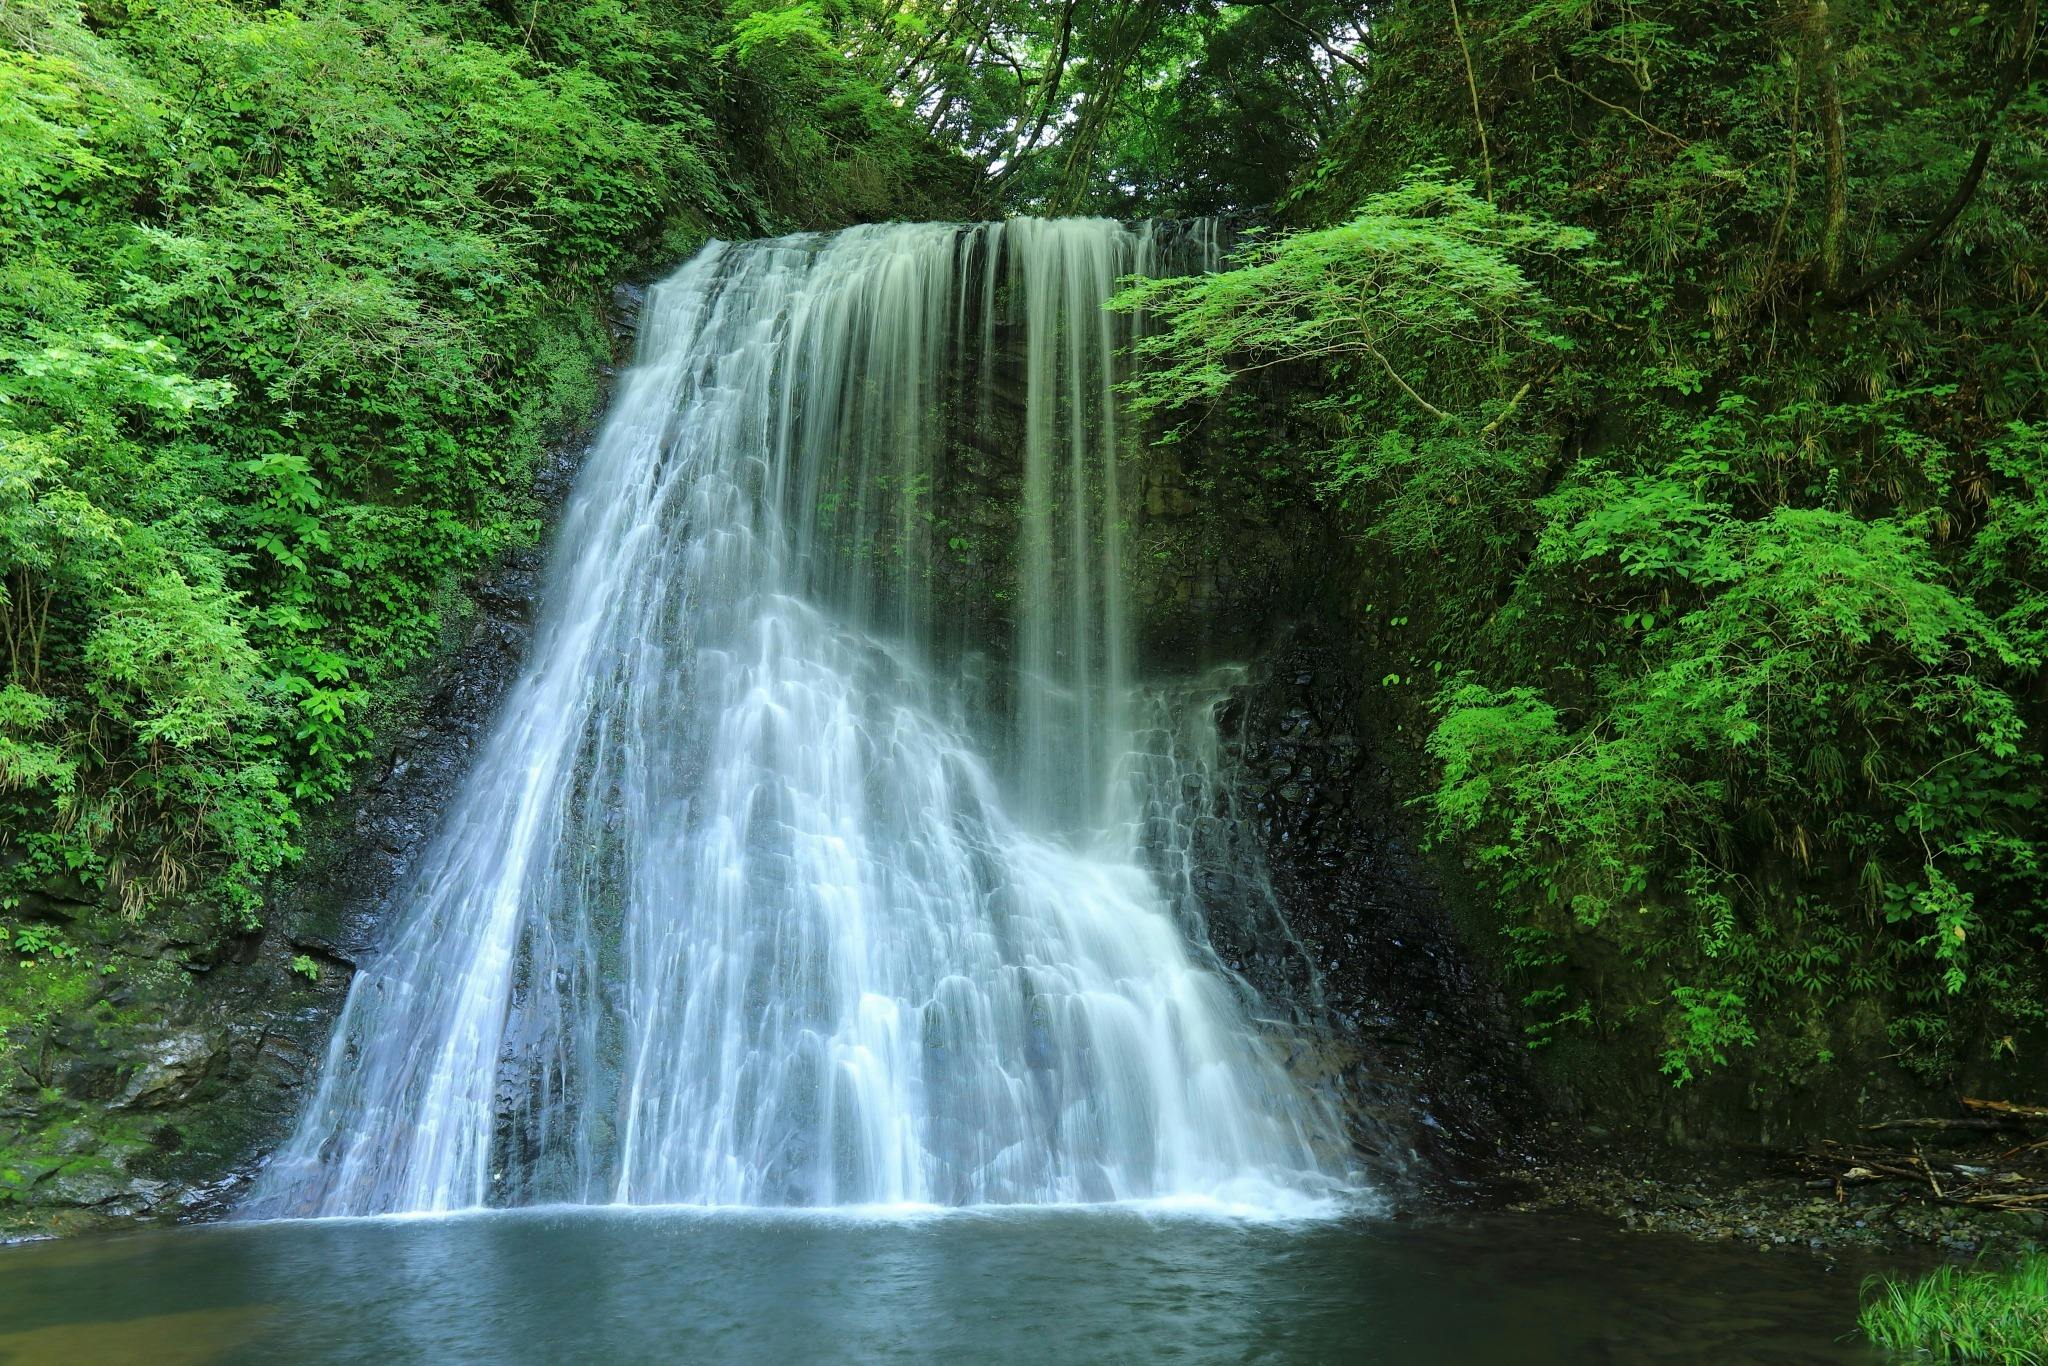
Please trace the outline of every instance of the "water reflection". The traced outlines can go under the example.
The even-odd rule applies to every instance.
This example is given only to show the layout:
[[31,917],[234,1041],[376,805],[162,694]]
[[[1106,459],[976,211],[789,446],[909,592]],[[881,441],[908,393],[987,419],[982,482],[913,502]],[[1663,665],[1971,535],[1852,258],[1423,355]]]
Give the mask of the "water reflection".
[[651,1211],[543,1211],[418,1220],[329,1221],[212,1228],[0,1250],[0,1360],[185,1362],[622,1361],[1272,1362],[1764,1364],[1876,1361],[1848,1341],[1861,1271],[1796,1254],[1757,1255],[1549,1220],[1498,1218],[1410,1225],[1370,1222],[1275,1225],[1129,1211],[1019,1211],[885,1218]]

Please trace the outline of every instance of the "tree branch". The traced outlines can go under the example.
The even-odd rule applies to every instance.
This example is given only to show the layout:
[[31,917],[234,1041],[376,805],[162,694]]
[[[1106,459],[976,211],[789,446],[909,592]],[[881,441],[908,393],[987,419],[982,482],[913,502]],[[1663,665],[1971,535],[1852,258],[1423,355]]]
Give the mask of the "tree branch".
[[1384,354],[1375,346],[1369,338],[1361,334],[1360,343],[1364,350],[1378,361],[1387,374],[1405,394],[1432,416],[1441,421],[1455,425],[1462,426],[1454,417],[1422,397],[1399,373]]
[[1344,62],[1362,73],[1368,73],[1369,69],[1364,60],[1335,46],[1308,25],[1279,7],[1274,0],[1226,0],[1230,4],[1236,7],[1265,9],[1308,38],[1311,42],[1334,58]]
[[1817,72],[1817,97],[1822,129],[1824,180],[1824,202],[1820,262],[1821,282],[1824,293],[1832,293],[1839,283],[1845,255],[1847,212],[1846,133],[1838,77],[1835,35],[1827,0],[1817,0],[1810,13],[1809,30]]
[[1489,204],[1495,202],[1491,176],[1490,152],[1486,129],[1481,113],[1479,94],[1470,48],[1467,43],[1457,0],[1449,0],[1454,33],[1462,55],[1474,121],[1477,132],[1482,161],[1483,184]]
[[1991,110],[1989,125],[1976,147],[1966,171],[1946,203],[1925,228],[1887,262],[1869,272],[1845,289],[1824,291],[1826,301],[1839,307],[1853,306],[1928,252],[1960,215],[1980,187],[2008,106],[2017,94],[2036,43],[2037,0],[2027,0],[2015,37],[2014,53],[2007,64]]
[[[1043,78],[1045,85],[1036,121],[1028,137],[1020,137],[1002,169],[988,185],[990,196],[1013,174],[1026,156],[1035,149],[1051,119],[1056,101],[1060,92],[1069,55],[1074,21],[1078,0],[1068,0],[1062,12],[1057,50],[1050,68]],[[1023,78],[1021,68],[1017,68],[1021,90]]]
[[1493,435],[1512,417],[1526,398],[1538,387],[1547,382],[1562,366],[1564,360],[1561,356],[1548,370],[1524,383],[1499,414],[1480,429],[1479,436],[1483,438]]
[[1628,117],[1651,132],[1669,139],[1683,147],[1689,148],[1691,144],[1684,138],[1653,123],[1637,112],[1617,103],[1604,99],[1584,86],[1563,76],[1560,71],[1554,69],[1539,78],[1555,81],[1562,84],[1604,108]]

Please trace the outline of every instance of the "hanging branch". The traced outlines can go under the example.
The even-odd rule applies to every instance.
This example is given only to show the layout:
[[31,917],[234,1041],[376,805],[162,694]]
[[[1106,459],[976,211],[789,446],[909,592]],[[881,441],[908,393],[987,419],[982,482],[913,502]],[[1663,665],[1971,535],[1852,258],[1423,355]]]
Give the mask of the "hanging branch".
[[2006,64],[1985,131],[1960,182],[1936,216],[1892,258],[1843,290],[1830,287],[1823,292],[1828,302],[1839,307],[1853,306],[1928,252],[1954,222],[1975,195],[1982,181],[2002,125],[2004,113],[2018,93],[2037,41],[2037,0],[2027,0],[2015,37],[2013,54]]
[[1462,55],[1474,121],[1477,132],[1482,161],[1482,172],[1485,195],[1489,204],[1494,202],[1488,139],[1482,115],[1478,88],[1470,48],[1466,39],[1457,0],[1450,0],[1450,4],[1454,33]]
[[1625,116],[1655,134],[1671,140],[1683,148],[1690,148],[1691,144],[1684,138],[1650,121],[1639,113],[1620,104],[1607,100],[1580,84],[1567,78],[1555,68],[1539,78],[1557,82],[1578,93],[1597,105]]

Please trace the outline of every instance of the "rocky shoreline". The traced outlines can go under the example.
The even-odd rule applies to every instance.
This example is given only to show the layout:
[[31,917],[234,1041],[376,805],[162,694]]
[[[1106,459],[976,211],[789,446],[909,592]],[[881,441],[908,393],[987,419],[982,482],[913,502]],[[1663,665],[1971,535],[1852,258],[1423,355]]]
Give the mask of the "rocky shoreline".
[[[1932,1186],[1899,1180],[1839,1180],[1822,1174],[1806,1152],[1722,1150],[1706,1154],[1645,1147],[1588,1146],[1574,1141],[1536,1158],[1510,1178],[1504,1207],[1523,1212],[1577,1211],[1609,1217],[1626,1229],[1741,1245],[1762,1252],[1786,1251],[1882,1253],[1910,1260],[1930,1257],[2005,1260],[2048,1246],[2048,1203],[2032,1209],[1961,1205],[1935,1195]],[[1925,1149],[1938,1186],[1944,1171],[1997,1158],[1993,1151],[1972,1148],[1962,1155],[1946,1146],[1938,1153]],[[2032,1162],[2002,1164],[2037,1187],[2042,1175],[2041,1147],[2035,1144]]]

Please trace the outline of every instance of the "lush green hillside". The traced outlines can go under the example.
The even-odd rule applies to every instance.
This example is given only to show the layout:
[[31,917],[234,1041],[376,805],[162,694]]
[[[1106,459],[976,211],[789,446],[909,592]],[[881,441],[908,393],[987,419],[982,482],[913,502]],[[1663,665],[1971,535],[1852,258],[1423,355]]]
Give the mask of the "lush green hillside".
[[[273,8],[176,0],[166,5],[11,5],[0,17],[0,534],[7,683],[0,695],[0,778],[14,894],[65,883],[141,917],[190,893],[251,924],[262,880],[292,858],[299,812],[349,783],[380,686],[432,648],[466,573],[534,530],[525,493],[543,437],[593,408],[608,348],[596,306],[621,274],[682,255],[712,230],[743,233],[945,208],[960,174],[910,118],[838,68],[728,21],[711,4],[531,6],[312,3]],[[65,955],[62,931],[33,920],[0,923],[22,956]]]
[[2044,118],[2033,4],[1608,5],[1587,0],[1373,4],[1344,127],[1320,146],[1281,210],[1300,230],[1256,244],[1227,275],[1140,295],[1170,318],[1149,400],[1202,417],[1219,394],[1263,394],[1322,433],[1294,452],[1362,548],[1346,597],[1381,643],[1389,700],[1424,719],[1428,802],[1443,856],[1477,867],[1521,977],[1533,1040],[1656,1036],[1660,1069],[1679,1083],[1725,1066],[1795,1082],[1886,1056],[1929,1080],[1997,1077],[2040,1047],[2048,1005],[2042,666],[2048,639],[2048,399],[2043,376]]

